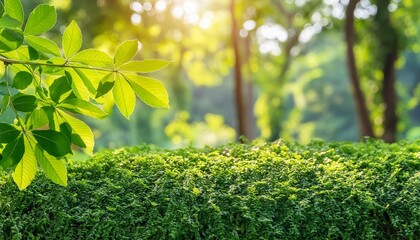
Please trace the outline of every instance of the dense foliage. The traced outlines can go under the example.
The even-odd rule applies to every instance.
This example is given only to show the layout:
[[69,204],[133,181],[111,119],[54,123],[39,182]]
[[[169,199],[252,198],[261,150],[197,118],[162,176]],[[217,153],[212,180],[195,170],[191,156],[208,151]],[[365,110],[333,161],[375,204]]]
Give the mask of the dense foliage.
[[105,118],[108,114],[103,107],[108,97],[114,101],[122,114],[128,119],[133,112],[136,104],[136,95],[146,104],[156,107],[168,107],[168,95],[162,83],[152,78],[138,75],[155,71],[167,66],[169,62],[161,60],[133,60],[138,51],[138,40],[125,41],[117,48],[113,58],[101,50],[93,49],[82,50],[82,32],[76,22],[72,21],[64,30],[62,34],[61,48],[53,41],[42,36],[56,24],[57,16],[55,7],[45,4],[37,5],[26,19],[20,0],[6,0],[0,3],[0,61],[5,64],[0,69],[1,76],[0,85],[0,169],[13,171],[13,179],[20,189],[25,189],[32,181],[39,165],[53,182],[66,186],[67,182],[66,168],[63,160],[73,154],[72,146],[85,149],[89,153],[93,153],[94,139],[91,129],[82,121],[74,117],[74,113],[96,118]]
[[69,182],[66,188],[53,184],[40,173],[26,190],[19,192],[9,175],[0,176],[0,239],[6,239],[323,239],[420,239],[420,142],[391,144],[368,140],[364,143],[331,143],[313,142],[306,146],[285,143],[280,141],[270,144],[243,144],[229,145],[217,148],[166,150],[161,150],[148,146],[101,152],[87,162],[74,162],[69,165]]

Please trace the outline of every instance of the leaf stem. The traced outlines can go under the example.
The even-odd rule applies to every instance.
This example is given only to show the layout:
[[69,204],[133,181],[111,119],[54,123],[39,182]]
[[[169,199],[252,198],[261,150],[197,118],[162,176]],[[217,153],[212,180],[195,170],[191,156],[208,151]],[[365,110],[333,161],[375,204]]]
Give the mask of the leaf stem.
[[16,64],[23,65],[43,66],[54,67],[68,68],[79,69],[83,69],[100,71],[109,72],[114,72],[117,70],[111,69],[96,67],[87,66],[67,65],[68,61],[67,61],[63,64],[57,64],[45,62],[38,62],[21,60],[11,59],[5,57],[0,55],[0,61],[1,61],[6,65]]

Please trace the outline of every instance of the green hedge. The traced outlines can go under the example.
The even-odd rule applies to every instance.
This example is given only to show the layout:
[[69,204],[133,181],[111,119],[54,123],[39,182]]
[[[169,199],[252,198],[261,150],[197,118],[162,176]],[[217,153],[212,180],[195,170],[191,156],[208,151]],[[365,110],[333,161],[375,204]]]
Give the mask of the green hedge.
[[28,190],[19,192],[9,176],[0,172],[0,239],[420,239],[420,141],[412,143],[387,144],[377,141],[369,141],[365,143],[332,143],[314,142],[305,146],[280,142],[269,144],[233,144],[217,148],[166,150],[145,146],[102,152],[86,162],[69,163],[69,185],[65,188],[53,184],[40,173]]

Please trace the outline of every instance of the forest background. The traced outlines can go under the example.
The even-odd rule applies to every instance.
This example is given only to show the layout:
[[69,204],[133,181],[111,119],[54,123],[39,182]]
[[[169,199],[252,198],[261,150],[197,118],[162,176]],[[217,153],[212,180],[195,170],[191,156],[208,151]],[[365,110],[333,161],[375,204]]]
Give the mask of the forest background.
[[[383,139],[388,142],[404,139],[412,140],[420,138],[420,40],[418,36],[420,29],[419,0],[262,0],[258,1],[244,0],[88,0],[37,0],[25,2],[26,12],[45,1],[57,7],[59,19],[49,38],[54,39],[59,37],[68,22],[75,18],[83,32],[84,48],[95,47],[107,52],[114,52],[119,42],[138,38],[140,51],[137,59],[158,58],[173,61],[169,67],[151,76],[162,79],[169,92],[171,109],[153,109],[139,102],[129,121],[114,110],[111,117],[103,120],[85,119],[92,128],[96,139],[96,149],[151,143],[161,147],[170,147],[217,145],[233,141],[244,135],[248,139],[272,141],[279,138],[306,143],[313,139],[322,139],[328,141],[357,141],[364,135]],[[105,108],[115,108],[110,99]]]

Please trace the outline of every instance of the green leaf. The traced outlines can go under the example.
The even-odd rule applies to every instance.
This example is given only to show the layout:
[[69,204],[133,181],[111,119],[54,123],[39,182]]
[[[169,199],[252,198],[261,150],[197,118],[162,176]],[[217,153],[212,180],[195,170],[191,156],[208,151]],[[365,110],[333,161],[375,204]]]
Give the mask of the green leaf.
[[11,17],[7,14],[0,18],[0,28],[19,28],[22,24],[22,22]]
[[11,142],[17,138],[21,133],[21,132],[12,125],[3,123],[0,123],[0,143],[7,143]]
[[87,147],[83,140],[82,139],[80,135],[76,134],[71,134],[71,142],[75,145],[81,148],[85,148]]
[[114,66],[117,67],[123,64],[128,62],[133,59],[136,54],[138,50],[138,41],[136,40],[130,40],[123,43],[117,48],[114,58]]
[[14,76],[13,81],[13,85],[12,85],[14,88],[22,90],[25,89],[32,83],[33,77],[31,73],[24,71],[20,71]]
[[30,95],[26,95],[20,94],[22,95],[17,95],[12,99],[12,103],[15,110],[23,112],[30,112],[34,110],[37,106],[37,100],[35,96]]
[[95,105],[90,102],[80,99],[75,98],[73,99],[68,99],[59,104],[58,107],[70,111],[70,112],[82,114],[88,116],[95,118],[103,118],[107,116],[107,115],[102,109]]
[[130,82],[133,89],[139,98],[145,103],[150,106],[155,107],[165,108],[169,108],[169,101],[168,94],[163,84],[157,80],[150,78],[142,76],[132,74],[124,77]]
[[113,88],[113,96],[116,104],[123,116],[124,116],[128,119],[133,112],[135,107],[136,99],[134,92],[130,85],[124,78],[117,74],[115,84]]
[[87,101],[89,98],[90,94],[88,89],[84,83],[83,79],[81,79],[79,75],[74,71],[73,72],[70,68],[70,71],[65,71],[66,76],[72,81],[72,86],[73,92],[77,97]]
[[106,53],[99,50],[93,49],[87,49],[73,55],[69,60],[72,62],[77,62],[85,64],[90,66],[99,67],[110,66],[112,65],[112,61],[111,57],[107,54]]
[[79,135],[86,147],[86,152],[91,155],[93,154],[94,142],[94,137],[92,132],[88,125],[87,125],[82,121],[68,114],[61,110],[58,110],[59,113],[71,127],[74,133],[78,135]]
[[85,75],[85,71],[88,71],[86,70],[83,71],[83,70],[75,68],[76,69],[73,69],[83,82],[84,84],[91,94],[96,94],[96,91],[92,84],[91,79],[87,79],[89,78]]
[[0,53],[3,52],[9,52],[14,50],[18,48],[22,45],[24,39],[22,34],[19,33],[10,29],[4,28],[6,29],[0,29]]
[[32,133],[35,138],[41,147],[48,153],[53,156],[58,157],[62,157],[67,154],[72,153],[72,152],[70,147],[71,143],[66,137],[63,133],[52,130],[33,130]]
[[27,20],[26,25],[24,31],[25,35],[38,35],[45,32],[49,30],[55,25],[57,18],[56,12],[54,7],[46,4],[40,4],[31,12]]
[[16,166],[12,175],[13,179],[17,185],[20,190],[22,190],[29,186],[36,174],[37,168],[37,162],[32,148],[30,144],[27,140],[26,137],[24,143],[24,148],[25,152],[23,156],[21,161]]
[[[50,74],[59,73],[63,72],[63,67],[49,66],[45,66],[41,69],[43,69],[43,73]],[[57,65],[64,65],[66,64],[66,60],[64,58],[60,57],[52,57],[45,62],[47,63]]]
[[62,186],[67,186],[67,170],[63,160],[58,160],[51,156],[44,153],[41,147],[37,144],[35,147],[35,156],[41,167],[44,171],[47,177],[53,181],[53,182]]
[[68,27],[65,30],[63,34],[62,41],[62,45],[65,57],[68,58],[72,56],[79,51],[82,45],[82,35],[81,31],[79,27],[75,21],[72,21]]
[[0,166],[4,168],[5,169],[12,167],[19,163],[23,156],[25,151],[23,136],[24,135],[20,135],[20,137],[9,143],[6,146],[3,150],[2,154],[3,156],[1,160],[0,161]]
[[147,60],[139,61],[132,61],[124,64],[118,67],[117,69],[122,72],[132,72],[147,73],[156,71],[161,69],[169,65],[171,63],[168,61],[156,59],[145,59]]
[[69,80],[67,76],[63,76],[53,81],[55,82],[53,82],[49,88],[50,94],[51,99],[55,102],[57,103],[60,102],[61,98],[65,93],[66,93],[73,89],[72,88],[71,84],[72,84],[71,80]]
[[37,108],[31,113],[30,114],[28,118],[28,122],[26,124],[28,129],[32,129],[33,128],[35,129],[46,126],[49,122],[48,116],[47,115],[43,108]]
[[114,75],[115,74],[111,73],[107,75],[100,81],[95,98],[98,98],[104,95],[110,91],[113,87],[115,83],[114,79]]
[[1,112],[0,123],[4,123],[13,124],[14,121],[16,117],[15,113],[11,107],[9,106],[6,107],[1,110]]
[[6,14],[12,18],[19,21],[20,23],[21,24],[17,27],[20,27],[23,22],[24,18],[24,14],[22,5],[20,1],[21,0],[4,0],[5,11],[5,15]]
[[49,39],[42,37],[30,35],[26,35],[25,38],[26,42],[37,51],[50,54],[54,56],[60,56],[60,51],[56,43],[53,41]]

